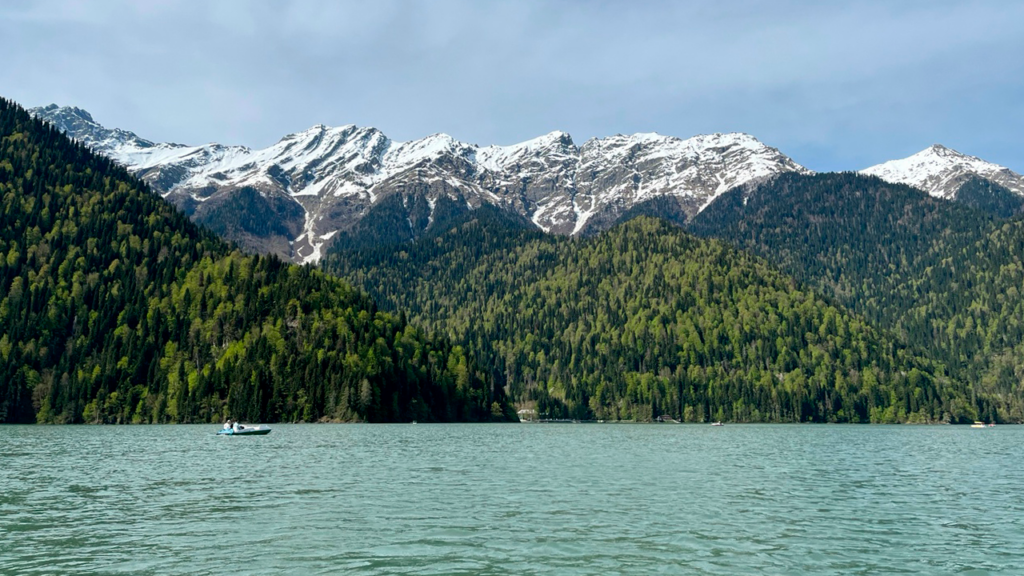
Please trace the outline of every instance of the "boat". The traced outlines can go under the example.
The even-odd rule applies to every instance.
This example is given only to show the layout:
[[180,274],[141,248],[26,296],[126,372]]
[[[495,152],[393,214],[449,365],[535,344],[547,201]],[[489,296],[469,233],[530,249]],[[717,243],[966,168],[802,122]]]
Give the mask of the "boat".
[[721,421],[717,421],[710,424],[713,426],[724,426],[724,425]]
[[985,423],[979,421],[975,421],[971,426],[971,428],[985,428],[987,427]]
[[266,435],[271,432],[271,428],[267,426],[261,425],[254,426],[248,425],[238,424],[234,426],[223,428],[216,433],[219,435]]

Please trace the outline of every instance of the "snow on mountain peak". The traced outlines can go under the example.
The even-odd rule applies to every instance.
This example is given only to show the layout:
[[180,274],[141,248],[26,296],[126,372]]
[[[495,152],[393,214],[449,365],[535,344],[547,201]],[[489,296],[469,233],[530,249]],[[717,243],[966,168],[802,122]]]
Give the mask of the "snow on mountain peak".
[[404,142],[393,142],[383,157],[383,162],[388,172],[399,172],[420,164],[426,161],[435,160],[445,155],[462,156],[464,152],[468,152],[472,147],[464,144],[445,134],[440,133],[431,135],[419,140]]
[[117,149],[127,144],[135,148],[145,148],[154,146],[154,143],[140,138],[133,133],[119,129],[107,129],[95,121],[90,113],[80,108],[69,106],[59,106],[55,104],[51,104],[44,107],[33,108],[27,111],[33,115],[49,122],[62,131],[97,152],[115,158]]
[[265,200],[299,204],[303,218],[286,226],[302,232],[287,240],[292,253],[280,253],[297,261],[316,261],[325,242],[341,230],[349,228],[382,198],[395,194],[424,196],[431,211],[442,195],[475,207],[487,202],[521,213],[546,232],[574,234],[611,225],[618,215],[638,203],[661,195],[676,199],[685,213],[693,215],[725,191],[753,180],[783,172],[808,170],[747,134],[736,133],[699,135],[685,140],[652,132],[590,139],[578,147],[568,133],[556,131],[513,145],[478,147],[439,133],[415,141],[395,142],[373,127],[316,125],[286,136],[267,148],[255,150],[243,146],[155,144],[123,130],[102,128],[83,110],[50,106],[30,111],[96,150],[127,166],[171,200],[197,213],[224,204],[223,199],[246,187],[255,188]]
[[888,182],[906,184],[919,188],[935,197],[951,199],[966,180],[973,176],[986,179],[1005,187],[1013,192],[1024,195],[1024,177],[1002,166],[957,151],[939,144],[935,144],[907,158],[885,162],[865,169],[860,173],[876,176]]
[[74,117],[78,118],[86,122],[95,123],[94,119],[89,112],[77,107],[69,106],[61,107],[54,103],[40,109],[43,111],[57,116]]
[[523,162],[530,162],[543,157],[553,158],[557,156],[560,160],[564,160],[566,156],[576,156],[578,150],[569,134],[561,131],[553,131],[547,134],[522,142],[505,146],[493,145],[476,149],[475,158],[481,167],[495,173],[500,173],[510,170],[521,170]]
[[568,133],[556,130],[535,138],[514,145],[502,147],[505,148],[510,148],[534,150],[550,148],[551,147],[566,147],[564,146],[574,147],[573,139]]

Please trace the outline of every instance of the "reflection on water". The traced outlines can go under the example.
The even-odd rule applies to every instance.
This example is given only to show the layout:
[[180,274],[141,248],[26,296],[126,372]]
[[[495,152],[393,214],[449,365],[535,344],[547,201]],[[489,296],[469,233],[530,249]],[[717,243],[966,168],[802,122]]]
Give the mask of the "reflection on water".
[[599,574],[843,574],[912,573],[1019,574],[1024,561],[1024,491],[1023,426],[976,430],[964,427],[606,425],[278,425],[268,437],[216,437],[216,426],[93,427],[0,426],[0,574]]

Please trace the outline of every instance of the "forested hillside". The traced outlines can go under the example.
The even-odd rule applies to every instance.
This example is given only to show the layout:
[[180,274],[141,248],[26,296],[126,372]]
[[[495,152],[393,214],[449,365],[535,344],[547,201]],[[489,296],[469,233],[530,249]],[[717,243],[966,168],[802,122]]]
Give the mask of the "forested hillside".
[[916,189],[854,174],[822,174],[813,176],[784,176],[751,191],[735,190],[718,199],[687,226],[698,234],[726,239],[765,258],[882,327],[892,330],[902,341],[925,351],[928,356],[946,365],[953,376],[971,382],[978,391],[999,397],[1000,419],[1020,421],[1024,416],[1024,298],[1024,223],[1019,219],[999,220],[985,212],[1008,215],[1017,211],[1015,196],[1000,187],[983,182],[967,183],[965,192],[983,212],[958,203],[933,198]]
[[971,177],[966,180],[957,191],[953,199],[956,202],[1000,218],[1009,218],[1024,212],[1024,196],[1019,195],[996,183],[979,177]]
[[340,252],[327,258],[327,268],[365,287],[386,306],[410,310],[412,323],[443,332],[473,352],[521,405],[534,406],[543,417],[649,420],[663,414],[685,420],[891,422],[924,421],[961,421],[994,416],[995,408],[982,395],[972,399],[968,387],[943,375],[943,369],[898,343],[895,338],[823,299],[759,260],[718,241],[699,239],[668,223],[643,216],[587,240],[547,236],[508,220],[496,209],[479,209],[449,231],[403,245]]
[[0,102],[0,422],[211,422],[230,417],[261,421],[334,420],[398,421],[499,420],[514,417],[502,392],[459,346],[428,336],[394,315],[378,312],[367,295],[314,269],[283,264],[274,257],[245,256],[194,224],[121,168],[74,143],[9,101]]
[[462,215],[470,210],[463,199],[456,200],[443,196],[432,202],[414,189],[404,193],[395,193],[381,200],[371,207],[364,216],[350,228],[339,233],[332,243],[332,249],[363,249],[404,243],[436,232],[446,230]]
[[817,289],[877,322],[894,315],[913,304],[894,288],[943,258],[950,248],[966,246],[992,226],[994,219],[986,214],[928,195],[912,187],[854,173],[831,173],[806,176],[784,176],[752,189],[736,189],[720,197],[686,225],[689,230],[701,236],[725,239],[764,257],[797,278],[815,285]]

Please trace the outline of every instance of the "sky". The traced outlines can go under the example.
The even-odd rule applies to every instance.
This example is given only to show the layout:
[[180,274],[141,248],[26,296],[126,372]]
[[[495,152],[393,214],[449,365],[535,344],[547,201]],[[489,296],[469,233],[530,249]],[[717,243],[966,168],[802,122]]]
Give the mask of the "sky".
[[725,2],[458,0],[345,2],[341,1],[38,1],[4,0],[0,5],[0,95],[30,107],[52,103],[84,107],[102,125],[127,129],[149,140],[196,144],[216,142],[261,148],[315,124],[375,126],[397,141],[414,139],[441,132],[477,145],[517,143],[558,129],[570,133],[578,144],[592,137],[647,132],[684,137],[710,132],[747,132],[813,170],[857,170],[890,159],[906,157],[937,142],[1024,173],[1024,1],[736,1]]

